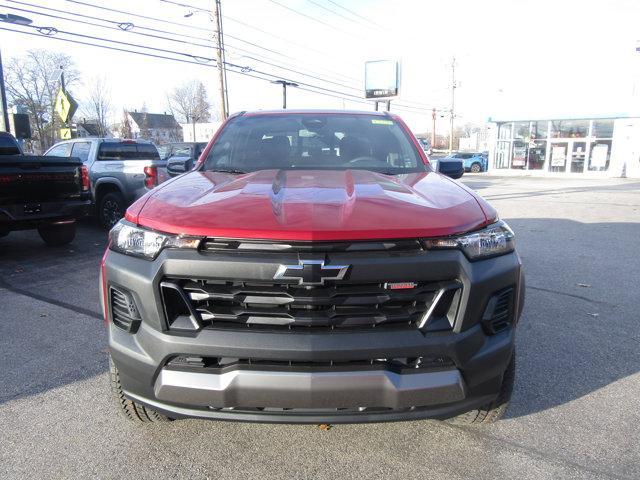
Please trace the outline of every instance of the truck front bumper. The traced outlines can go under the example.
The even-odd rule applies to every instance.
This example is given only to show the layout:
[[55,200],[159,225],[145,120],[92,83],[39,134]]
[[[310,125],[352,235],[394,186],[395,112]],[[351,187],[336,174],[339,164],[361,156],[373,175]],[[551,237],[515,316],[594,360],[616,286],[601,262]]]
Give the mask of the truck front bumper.
[[[435,251],[413,255],[390,255],[385,259],[351,255],[352,281],[374,275],[391,280],[438,280],[456,278],[464,287],[454,327],[449,331],[425,332],[416,328],[307,331],[298,330],[206,327],[194,332],[174,332],[166,323],[160,285],[165,278],[201,278],[208,275],[226,278],[260,276],[274,278],[271,264],[256,263],[256,274],[251,270],[255,257],[236,262],[224,252],[213,255],[166,250],[153,262],[109,251],[106,255],[101,287],[105,293],[112,286],[130,291],[143,320],[130,332],[114,324],[108,302],[106,308],[111,356],[119,372],[121,385],[127,397],[174,418],[195,417],[226,420],[289,423],[350,423],[451,417],[488,404],[498,395],[504,373],[513,355],[517,321],[523,306],[524,279],[519,256],[513,253],[477,262],[469,262],[460,251]],[[505,289],[513,289],[513,306],[507,327],[490,333],[483,323],[483,313],[494,296]],[[395,368],[395,360],[421,358],[421,368]],[[224,359],[234,362],[212,366],[207,359]],[[177,357],[197,359],[194,364],[174,362]],[[335,254],[328,260],[339,265],[339,255]],[[272,255],[269,261],[277,265],[281,260]]]

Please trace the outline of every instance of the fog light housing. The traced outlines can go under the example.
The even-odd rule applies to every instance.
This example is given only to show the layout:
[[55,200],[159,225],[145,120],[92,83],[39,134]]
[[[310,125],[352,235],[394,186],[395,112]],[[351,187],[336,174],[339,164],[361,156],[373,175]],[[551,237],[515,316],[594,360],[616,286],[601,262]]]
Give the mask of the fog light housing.
[[130,333],[135,333],[140,325],[141,319],[141,315],[132,293],[125,289],[118,287],[111,286],[109,290],[109,296],[112,321],[115,326]]

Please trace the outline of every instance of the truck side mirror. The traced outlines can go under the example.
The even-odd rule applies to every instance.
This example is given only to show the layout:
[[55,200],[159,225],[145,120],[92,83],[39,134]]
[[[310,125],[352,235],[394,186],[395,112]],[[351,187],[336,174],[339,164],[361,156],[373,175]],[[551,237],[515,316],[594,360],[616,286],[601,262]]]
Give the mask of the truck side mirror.
[[180,161],[176,162],[170,163],[167,164],[167,172],[172,176],[176,176],[186,172],[184,171],[186,171],[184,162]]

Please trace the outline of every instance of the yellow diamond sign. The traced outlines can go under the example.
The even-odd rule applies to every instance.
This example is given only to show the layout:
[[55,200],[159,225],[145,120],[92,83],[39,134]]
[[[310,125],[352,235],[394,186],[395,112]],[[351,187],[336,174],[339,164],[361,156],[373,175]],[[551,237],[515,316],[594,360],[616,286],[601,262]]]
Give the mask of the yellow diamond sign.
[[77,102],[65,91],[62,89],[60,89],[56,97],[55,104],[55,110],[58,114],[64,123],[68,123],[73,116],[78,106]]

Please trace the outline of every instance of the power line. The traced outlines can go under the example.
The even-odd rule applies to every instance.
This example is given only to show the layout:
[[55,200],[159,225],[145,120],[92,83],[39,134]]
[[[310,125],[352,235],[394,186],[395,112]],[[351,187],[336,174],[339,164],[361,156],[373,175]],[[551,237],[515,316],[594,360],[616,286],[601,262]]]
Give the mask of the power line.
[[306,0],[310,3],[313,4],[322,9],[342,18],[354,23],[359,24],[359,22],[340,13],[335,11],[336,10],[331,9],[326,6],[319,3],[314,0]]
[[360,18],[360,19],[365,21],[380,29],[384,29],[386,28],[377,23],[359,14],[352,10],[351,10],[332,0],[326,0],[330,3],[348,12],[356,17]]
[[194,5],[182,3],[171,0],[158,0],[161,2],[174,5],[201,11],[209,13],[209,10],[203,7],[196,6]]
[[[158,55],[146,52],[142,52],[115,47],[76,40],[67,39],[54,36],[46,36],[46,38],[56,40],[72,43],[96,47],[111,50],[129,53],[156,58],[177,61],[183,63],[188,63],[198,65],[206,65],[199,62],[186,60],[178,58]],[[11,29],[3,27],[0,27],[1,30],[42,38],[42,34],[26,31]]]
[[[7,5],[3,7],[13,10],[72,22],[112,30],[153,38],[169,41],[192,46],[207,48],[214,48],[213,45],[200,44],[174,38],[134,31],[133,28],[145,28],[126,22],[113,21],[72,12],[65,12],[61,10],[30,4],[25,2],[21,2],[13,0],[5,0],[10,2],[56,12],[65,13],[70,15],[93,19],[97,21],[101,21],[117,25],[115,26],[102,25],[82,20],[60,16],[49,13],[41,12]],[[174,33],[161,31],[164,33],[171,35]]]
[[[80,24],[117,31],[125,31],[133,34],[170,41],[192,46],[197,46],[205,48],[217,48],[212,44],[208,45],[189,42],[173,38],[133,31],[130,29],[125,29],[115,26],[102,25],[95,23],[85,21],[27,9],[10,6],[5,7],[16,11],[25,12],[45,17],[58,19]],[[254,52],[248,51],[232,45],[227,45],[233,49],[251,54],[251,55],[242,55],[245,57],[261,63],[294,73],[306,76],[310,78],[340,86],[356,89],[355,87],[349,87],[340,83],[311,74],[276,64],[267,60],[262,59],[252,55],[261,55]],[[49,10],[59,12],[59,10],[46,7],[42,7],[24,2],[14,2],[21,4]],[[120,25],[120,22],[107,20],[101,18],[82,15],[84,17],[94,18],[97,21],[104,21]],[[146,48],[150,48],[145,46],[137,45],[137,47]],[[98,39],[102,41],[108,39]]]
[[215,59],[178,51],[165,49],[138,44],[100,37],[72,32],[64,30],[60,30],[54,27],[48,27],[29,25],[24,25],[25,27],[35,29],[40,33],[47,36],[52,36],[58,33],[87,39],[113,43],[130,47],[147,49],[164,53],[189,57],[195,60],[199,63],[202,63],[201,60],[207,63],[211,62],[215,62]]
[[[40,33],[48,36],[52,36],[58,33],[101,42],[113,43],[129,47],[145,49],[173,55],[184,56],[196,61],[190,61],[186,63],[201,64],[215,62],[214,59],[174,50],[170,50],[153,47],[94,36],[81,34],[64,30],[59,30],[53,27],[39,27],[30,25],[29,28],[35,29]],[[294,73],[318,80],[325,83],[331,83],[344,88],[359,89],[334,82],[297,70],[291,69],[253,57],[248,57],[276,68],[290,71]],[[342,98],[347,97],[360,101],[361,97],[349,93],[333,90],[309,83],[288,79],[301,85],[321,91],[338,95]],[[273,78],[281,78],[281,75],[277,75],[241,65],[225,62],[225,65],[239,69],[244,73],[253,72]],[[396,103],[397,106],[421,111],[425,109],[418,106]],[[81,44],[96,46],[103,46],[85,42],[77,42]],[[130,50],[122,49],[116,49],[112,47],[112,49],[127,52]],[[168,58],[158,55],[150,55],[159,58]],[[76,20],[65,19],[71,21]]]
[[[9,2],[55,12],[108,23],[116,25],[116,27],[109,27],[71,19],[54,15],[15,7],[7,6],[7,8],[36,14],[75,22],[103,28],[108,28],[119,31],[125,31],[133,34],[146,36],[197,47],[210,48],[216,48],[211,39],[167,31],[135,24],[128,22],[105,19],[105,18],[82,14],[75,12],[69,12],[49,7],[45,7],[15,0],[5,0]],[[262,46],[228,34],[227,37],[240,41],[282,57],[294,60],[299,60],[299,59],[272,49],[266,48]],[[134,29],[140,29],[162,33],[166,35],[174,35],[209,42],[208,45],[200,43],[188,42],[184,40],[156,35],[153,35],[135,31]],[[288,40],[233,18],[226,16],[225,17],[231,20],[283,40],[284,41],[295,44],[304,49],[313,50],[313,48],[303,45],[297,44]],[[142,16],[142,18],[174,25],[184,25],[178,23],[147,16]],[[240,51],[254,55],[263,55],[229,44],[226,45]],[[120,13],[126,15],[138,16],[137,14],[109,8],[108,11]],[[358,81],[357,79],[329,70],[327,70],[338,76],[353,81]],[[104,7],[83,2],[78,2],[87,6],[93,6],[100,9]],[[325,54],[319,50],[314,50],[322,54]],[[254,57],[256,61],[260,60]]]
[[[181,58],[169,57],[161,55],[105,45],[53,36],[47,36],[47,38],[63,42],[94,47],[148,57],[207,67],[215,67],[211,64],[206,64],[190,60],[186,60]],[[362,104],[371,105],[368,101],[362,99],[351,95],[343,96],[338,92],[328,90],[318,91],[316,86],[305,84],[298,89],[321,95],[336,98]],[[246,67],[227,63],[230,68],[229,72],[259,80],[271,82],[271,79],[260,76],[262,72],[252,70],[246,71]],[[41,37],[38,33],[8,28],[0,26],[0,30],[17,33],[30,36]],[[396,105],[397,110],[413,113],[418,113],[403,105]],[[274,75],[266,74],[270,77],[274,78]],[[233,70],[233,68],[240,68],[240,70]]]
[[156,21],[192,29],[197,30],[204,31],[210,33],[209,29],[204,28],[172,21],[161,19],[156,18],[148,16],[120,10],[90,3],[78,0],[64,0],[71,3],[72,3],[95,8],[103,10],[132,16],[149,20]]
[[[226,14],[223,14],[224,19],[239,24],[243,26],[257,31],[274,38],[287,43],[288,46],[293,45],[307,51],[312,51],[321,55],[327,58],[335,58],[326,52],[309,45],[299,43],[250,24]],[[207,12],[209,11],[198,6],[186,3],[178,2],[171,0],[158,0],[161,2],[192,9],[198,11]],[[335,74],[350,80],[359,81],[359,79],[357,79],[343,75],[334,71]],[[285,57],[294,59],[294,57],[287,56]]]
[[[58,37],[53,35],[46,35],[47,38],[70,43],[96,47],[109,50],[127,53],[154,58],[209,67],[213,67],[213,64],[204,64],[197,61],[165,56],[156,54],[100,44]],[[305,90],[317,94],[369,105],[371,103],[354,95],[325,88],[310,84],[299,82],[301,90]],[[277,75],[226,62],[230,72],[248,77],[265,81],[271,81],[270,78],[281,78]],[[42,37],[38,33],[1,27],[0,30],[18,33],[31,36]],[[406,105],[398,104],[395,106],[400,110],[417,113],[415,110],[423,111],[423,109]],[[35,27],[43,29],[47,27]]]
[[353,36],[354,35],[341,29],[331,24],[310,15],[308,15],[293,8],[287,6],[275,0],[267,0],[270,2],[294,13],[310,20],[318,23],[349,36]]
[[[188,28],[190,28],[211,33],[209,29],[163,19],[134,13],[107,7],[77,0],[65,0],[65,1],[107,11],[114,12],[125,15],[128,15],[153,21]],[[295,58],[283,53],[260,45],[229,34],[224,35],[235,40],[269,52],[295,60]],[[212,42],[212,40],[208,38],[190,36],[189,38],[197,39]],[[184,35],[181,33],[170,33],[173,35]]]

